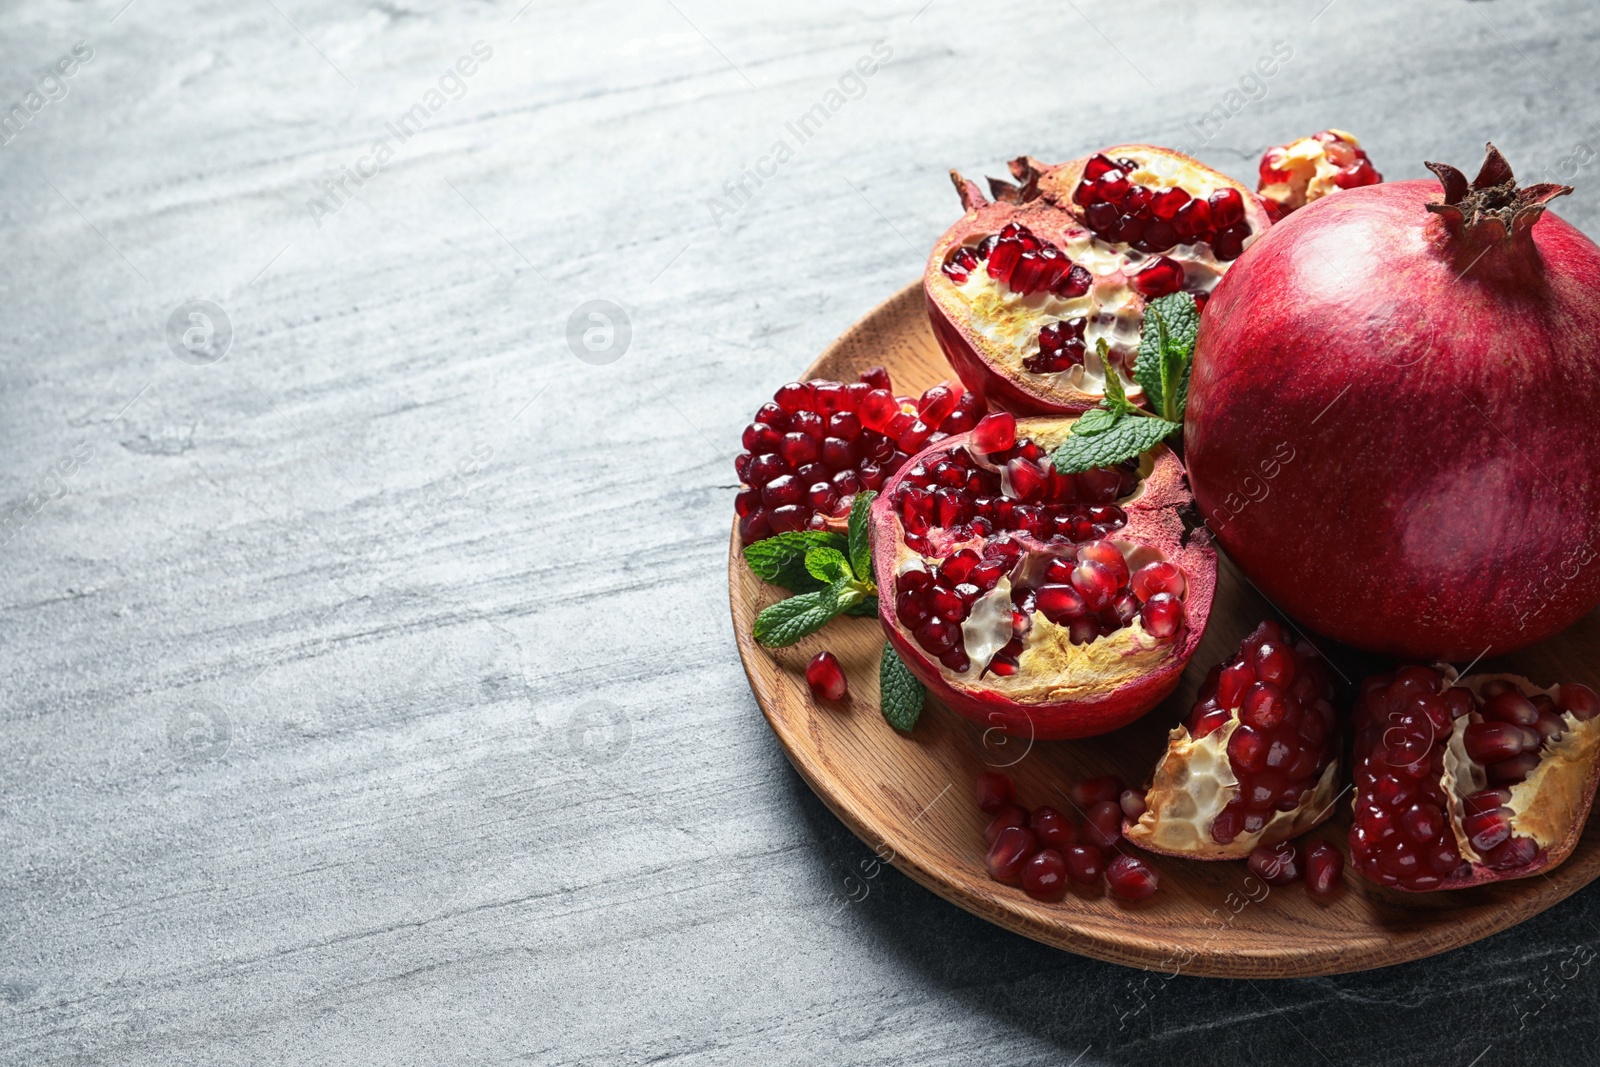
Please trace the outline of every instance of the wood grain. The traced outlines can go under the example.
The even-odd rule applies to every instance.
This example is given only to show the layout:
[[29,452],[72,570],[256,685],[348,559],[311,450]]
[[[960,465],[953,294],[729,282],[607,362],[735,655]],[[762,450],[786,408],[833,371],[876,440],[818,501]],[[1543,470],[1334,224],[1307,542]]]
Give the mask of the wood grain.
[[[834,813],[862,840],[916,881],[943,898],[1000,926],[1062,949],[1116,963],[1197,975],[1248,978],[1324,975],[1386,966],[1443,952],[1508,928],[1565,898],[1600,874],[1600,832],[1591,825],[1568,862],[1545,876],[1451,893],[1403,894],[1373,886],[1346,868],[1344,891],[1328,905],[1314,902],[1299,887],[1271,890],[1249,876],[1242,862],[1202,863],[1155,857],[1162,887],[1154,899],[1132,907],[1096,891],[1047,905],[990,879],[984,869],[983,818],[970,799],[975,775],[988,768],[1004,768],[1016,778],[1022,803],[1072,809],[1063,788],[1074,779],[1111,772],[1131,783],[1142,781],[1162,748],[1168,730],[1190,707],[1206,667],[1227,657],[1259,620],[1277,614],[1224,556],[1208,631],[1176,694],[1138,723],[1099,739],[1032,743],[984,730],[932,700],[910,737],[894,732],[878,714],[877,667],[883,637],[877,620],[843,618],[789,649],[765,650],[749,636],[756,613],[787,594],[758,580],[743,563],[736,531],[730,546],[729,579],[734,628],[747,675],[764,714],[794,766]],[[850,380],[873,363],[888,366],[899,391],[917,392],[950,374],[925,318],[920,283],[912,283],[873,310],[838,339],[800,376]],[[1544,684],[1565,679],[1595,684],[1596,619],[1592,617],[1537,648],[1482,666],[1526,674]],[[849,676],[850,695],[840,708],[818,705],[802,675],[804,664],[824,647],[836,653]],[[1378,664],[1352,650],[1323,644],[1330,659],[1351,682]],[[1342,799],[1337,816],[1317,832],[1344,850],[1349,804]]]

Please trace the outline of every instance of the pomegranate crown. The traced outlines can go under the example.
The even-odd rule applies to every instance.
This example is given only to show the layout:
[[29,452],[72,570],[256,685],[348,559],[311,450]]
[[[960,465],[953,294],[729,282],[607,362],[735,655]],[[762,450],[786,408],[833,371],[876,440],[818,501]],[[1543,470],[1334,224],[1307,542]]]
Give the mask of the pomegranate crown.
[[1541,183],[1518,188],[1510,165],[1492,143],[1487,143],[1485,161],[1470,185],[1462,172],[1451,165],[1429,162],[1424,164],[1439,178],[1444,190],[1443,202],[1426,204],[1427,210],[1437,214],[1459,235],[1476,237],[1492,242],[1502,241],[1533,226],[1553,198],[1573,192],[1572,187],[1551,183]]

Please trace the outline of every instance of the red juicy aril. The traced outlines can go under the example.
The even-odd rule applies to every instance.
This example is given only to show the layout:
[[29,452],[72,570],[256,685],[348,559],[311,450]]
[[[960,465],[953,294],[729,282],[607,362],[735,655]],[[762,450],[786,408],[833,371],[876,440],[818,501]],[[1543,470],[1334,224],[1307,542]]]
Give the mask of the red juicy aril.
[[946,435],[971,430],[985,410],[982,399],[952,382],[933,386],[918,398],[893,394],[888,372],[879,366],[861,374],[861,381],[847,384],[822,380],[780,386],[771,402],[763,405],[743,434],[744,451],[735,459],[736,471],[745,486],[735,499],[742,542],[747,544],[781,532],[805,529],[845,529],[854,494],[863,489],[878,490],[919,448]]
[[1107,341],[1112,367],[1135,402],[1143,395],[1131,377],[1145,301],[1184,289],[1203,302],[1229,264],[1269,223],[1264,206],[1247,188],[1177,152],[1147,145],[1125,145],[1051,168],[1023,156],[1010,166],[1021,185],[990,181],[998,199],[991,203],[974,182],[952,175],[967,214],[937,241],[926,268],[924,286],[932,326],[949,360],[969,389],[1010,410],[1031,414],[1076,414],[1096,405],[1105,395],[1106,370],[1096,352],[1099,339]]
[[1383,180],[1354,135],[1342,130],[1330,129],[1265,151],[1260,163],[1258,192],[1277,218],[1338,190],[1377,184]]
[[1200,325],[1186,417],[1185,454],[1197,502],[1220,543],[1268,598],[1307,627],[1359,647],[1410,658],[1464,661],[1530,644],[1571,624],[1600,602],[1600,365],[1600,247],[1544,207],[1568,188],[1544,184],[1518,189],[1504,158],[1492,150],[1473,186],[1455,169],[1433,164],[1441,180],[1393,182],[1346,190],[1312,203],[1277,224],[1224,276]]
[[1480,675],[1458,680],[1451,669],[1413,666],[1364,680],[1355,714],[1354,818],[1350,832],[1352,863],[1364,876],[1383,885],[1411,891],[1450,889],[1549,871],[1571,854],[1587,818],[1600,770],[1600,694],[1579,683],[1539,689],[1525,679],[1507,675]]
[[1048,455],[1068,434],[1073,419],[1016,421],[998,412],[968,435],[957,435],[924,450],[888,481],[873,507],[874,562],[883,627],[909,668],[945,703],[982,726],[1037,738],[1083,737],[1107,732],[1142,715],[1173,689],[1204,628],[1215,584],[1216,559],[1205,532],[1186,536],[1179,512],[1188,502],[1181,464],[1161,445],[1138,461],[1068,476],[1055,471]]
[[1128,840],[1148,850],[1200,859],[1240,859],[1259,846],[1278,844],[1303,833],[1330,817],[1338,791],[1339,730],[1332,702],[1332,685],[1323,661],[1307,642],[1294,640],[1276,623],[1268,620],[1248,636],[1233,659],[1209,671],[1188,721],[1173,730],[1144,797],[1145,810],[1123,828]]

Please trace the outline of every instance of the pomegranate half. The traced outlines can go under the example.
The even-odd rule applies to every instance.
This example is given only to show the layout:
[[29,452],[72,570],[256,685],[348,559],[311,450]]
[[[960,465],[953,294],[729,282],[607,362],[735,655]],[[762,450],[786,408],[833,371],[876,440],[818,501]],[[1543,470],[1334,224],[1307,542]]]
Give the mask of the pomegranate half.
[[1215,588],[1217,560],[1206,532],[1186,533],[1179,512],[1190,504],[1181,463],[1165,445],[1121,466],[1062,476],[1048,455],[1068,434],[1074,419],[1015,420],[1009,413],[995,413],[974,428],[924,449],[887,483],[872,507],[873,555],[883,629],[905,662],[936,697],[973,721],[1018,736],[1046,739],[1092,736],[1120,727],[1148,711],[1174,688],[1203,631]]
[[1412,659],[1466,660],[1531,644],[1569,625],[1600,602],[1600,447],[1600,247],[1544,207],[1569,188],[1547,184],[1518,189],[1505,161],[1493,148],[1472,186],[1455,168],[1430,163],[1440,182],[1406,181],[1349,189],[1313,202],[1278,223],[1223,277],[1200,324],[1185,424],[1185,454],[1199,509],[1221,544],[1269,599],[1307,626],[1352,645]]
[[[1130,400],[1138,402],[1143,394],[1132,378],[1145,301],[1184,289],[1203,303],[1229,265],[1270,223],[1262,202],[1250,189],[1178,152],[1149,145],[1122,145],[1064,164],[1048,166],[1024,156],[1010,166],[1020,185],[990,180],[997,199],[991,203],[976,184],[951,172],[966,213],[934,246],[925,273],[924,288],[934,333],[966,387],[999,407],[1025,414],[1077,414],[1104,399],[1106,373],[1119,373]],[[1095,350],[1100,339],[1107,341],[1112,367],[1105,367]]]
[[1355,713],[1354,818],[1349,835],[1355,869],[1380,884],[1408,891],[1451,889],[1545,872],[1561,863],[1576,845],[1591,806],[1600,772],[1600,695],[1580,683],[1540,689],[1523,677],[1495,674],[1458,678],[1450,667],[1407,666],[1394,673],[1364,679]]

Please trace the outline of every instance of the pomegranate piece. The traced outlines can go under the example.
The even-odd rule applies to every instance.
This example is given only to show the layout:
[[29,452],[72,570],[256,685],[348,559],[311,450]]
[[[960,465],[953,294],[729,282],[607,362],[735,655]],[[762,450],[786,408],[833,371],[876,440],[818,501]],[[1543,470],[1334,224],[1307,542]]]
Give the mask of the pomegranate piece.
[[[1592,363],[1600,338],[1600,247],[1546,208],[1569,188],[1543,183],[1518,189],[1506,159],[1492,149],[1475,184],[1451,166],[1431,164],[1440,180],[1386,182],[1316,201],[1271,228],[1216,287],[1197,341],[1184,432],[1185,454],[1199,511],[1234,561],[1269,600],[1312,630],[1363,649],[1409,660],[1466,662],[1528,646],[1565,628],[1600,604],[1600,532],[1600,379]],[[1240,479],[1249,477],[1262,485],[1251,500]]]
[[1267,150],[1260,161],[1258,194],[1272,205],[1280,217],[1338,190],[1376,184],[1383,180],[1354,135],[1344,131],[1331,129]]
[[806,680],[814,696],[820,700],[837,701],[843,699],[847,693],[847,681],[841,666],[832,652],[824,651],[817,654],[808,664],[805,671]]
[[[1142,714],[1171,691],[1205,624],[1215,583],[1215,558],[1204,530],[1185,534],[1181,514],[1187,494],[1176,458],[1161,445],[1140,460],[1066,476],[1055,470],[1049,455],[1070,432],[1071,420],[1017,420],[994,415],[968,434],[954,435],[924,448],[886,482],[871,512],[880,619],[907,667],[948,706],[983,726],[1038,739],[1090,736],[1117,728]],[[1123,786],[1119,782],[1098,800],[1118,801]],[[985,451],[978,438],[992,446],[1009,441],[1000,451]]]
[[1156,893],[1159,880],[1156,871],[1141,859],[1130,855],[1119,855],[1113,859],[1106,869],[1106,880],[1112,894],[1123,900],[1134,901],[1147,899]]
[[851,384],[822,380],[782,385],[742,433],[743,451],[736,460],[736,470],[744,487],[735,499],[742,544],[748,544],[782,532],[806,529],[846,530],[853,496],[863,489],[877,490],[933,435],[971,431],[985,412],[982,399],[951,382],[931,387],[918,401],[893,395],[887,370],[875,366]]
[[[1076,414],[1104,399],[1107,373],[1118,375],[1130,400],[1140,402],[1143,393],[1131,375],[1146,300],[1187,289],[1202,303],[1235,258],[1271,224],[1265,202],[1231,179],[1173,150],[1147,145],[1124,145],[1053,167],[1023,156],[1010,164],[1019,187],[997,183],[1000,199],[992,204],[976,184],[952,174],[966,214],[939,239],[930,255],[923,283],[931,320],[942,348],[970,392],[1020,414]],[[1102,338],[1110,350],[1104,363],[1096,352]]]
[[1210,670],[1187,721],[1170,732],[1168,746],[1155,768],[1143,798],[1143,811],[1125,821],[1123,832],[1129,841],[1149,851],[1209,860],[1238,859],[1298,836],[1331,816],[1338,789],[1339,726],[1332,703],[1333,687],[1324,662],[1308,642],[1294,640],[1274,621],[1266,621],[1245,638],[1234,658]]
[[1337,894],[1344,866],[1344,856],[1334,845],[1321,839],[1316,839],[1305,849],[1305,880],[1307,892],[1315,898],[1327,899]]
[[[1574,683],[1543,691],[1521,677],[1485,674],[1459,679],[1449,667],[1409,667],[1363,680],[1353,720],[1355,730],[1353,819],[1349,838],[1352,863],[1362,875],[1382,885],[1409,891],[1451,889],[1547,872],[1569,856],[1584,825],[1600,773],[1600,700],[1590,688]],[[1549,734],[1517,723],[1485,719],[1490,715],[1551,720]]]

